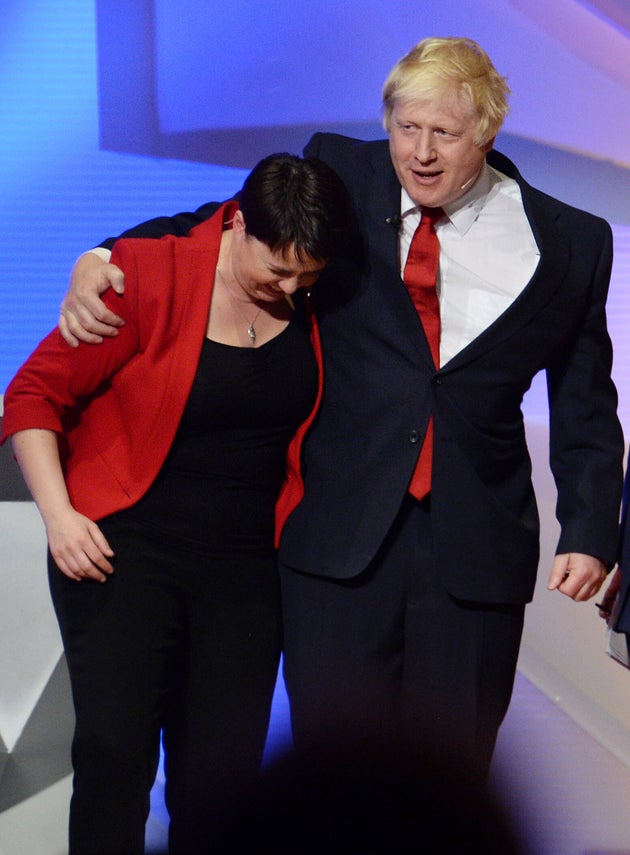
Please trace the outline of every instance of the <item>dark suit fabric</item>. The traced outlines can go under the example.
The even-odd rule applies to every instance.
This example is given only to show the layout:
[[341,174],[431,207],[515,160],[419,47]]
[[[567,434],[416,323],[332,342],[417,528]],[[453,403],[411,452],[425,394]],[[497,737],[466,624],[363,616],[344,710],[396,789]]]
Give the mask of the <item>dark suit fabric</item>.
[[630,499],[630,468],[627,464],[623,493],[622,513],[619,544],[618,562],[622,572],[622,580],[620,594],[620,607],[615,627],[617,631],[624,632],[630,636],[630,518],[628,510]]
[[[308,709],[319,693],[323,726],[340,724],[341,716],[325,716],[343,705],[339,688],[362,672],[364,692],[357,693],[354,711],[357,722],[370,704],[369,681],[399,683],[391,698],[418,693],[425,675],[443,674],[444,702],[440,711],[440,681],[431,688],[436,719],[448,720],[453,697],[451,674],[459,674],[459,662],[451,644],[434,645],[431,635],[441,620],[460,649],[481,634],[497,648],[506,643],[506,661],[485,666],[482,653],[471,664],[464,679],[501,699],[491,715],[463,690],[459,702],[467,708],[489,751],[511,693],[524,605],[533,595],[539,556],[539,523],[520,403],[536,373],[546,370],[550,404],[550,459],[558,491],[557,515],[562,528],[557,552],[581,552],[614,561],[622,470],[623,438],[616,414],[617,396],[610,377],[612,354],[604,316],[612,254],[611,232],[606,222],[551,198],[527,185],[509,160],[491,151],[488,163],[518,182],[527,216],[541,253],[540,265],[521,295],[490,327],[436,372],[419,320],[397,270],[397,229],[386,221],[400,211],[400,190],[385,141],[364,142],[322,133],[311,140],[304,154],[321,157],[339,173],[353,197],[358,223],[351,253],[325,273],[314,290],[324,353],[324,396],[321,409],[303,447],[306,496],[285,524],[279,549],[284,582],[285,675],[297,735],[319,726]],[[432,491],[428,503],[410,508],[407,489],[430,414],[434,416],[435,436]],[[419,584],[429,597],[441,597],[435,616],[419,622],[409,620]],[[422,531],[424,567],[412,566],[396,539],[414,539],[408,527]],[[416,667],[431,647],[431,661]]]

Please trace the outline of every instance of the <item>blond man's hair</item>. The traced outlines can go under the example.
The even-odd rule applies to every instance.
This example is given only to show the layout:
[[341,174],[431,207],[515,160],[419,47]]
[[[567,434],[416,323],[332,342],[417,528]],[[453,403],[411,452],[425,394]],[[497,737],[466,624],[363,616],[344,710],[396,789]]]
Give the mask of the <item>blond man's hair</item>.
[[445,97],[455,92],[460,97],[464,97],[470,102],[471,110],[477,118],[475,142],[479,147],[484,147],[493,140],[502,125],[509,108],[507,100],[510,91],[505,78],[499,75],[486,52],[475,42],[467,38],[449,37],[445,38],[428,38],[422,41],[397,62],[385,82],[382,95],[384,127],[389,133],[392,113],[396,102],[410,102]]

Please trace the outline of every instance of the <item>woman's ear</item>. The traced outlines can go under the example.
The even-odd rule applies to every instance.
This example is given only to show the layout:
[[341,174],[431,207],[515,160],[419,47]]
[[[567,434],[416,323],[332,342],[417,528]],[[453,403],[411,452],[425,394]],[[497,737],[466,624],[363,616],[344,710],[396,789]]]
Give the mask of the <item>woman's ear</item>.
[[235,213],[233,217],[233,224],[232,228],[235,233],[245,233],[246,231],[245,221],[242,213],[239,208]]

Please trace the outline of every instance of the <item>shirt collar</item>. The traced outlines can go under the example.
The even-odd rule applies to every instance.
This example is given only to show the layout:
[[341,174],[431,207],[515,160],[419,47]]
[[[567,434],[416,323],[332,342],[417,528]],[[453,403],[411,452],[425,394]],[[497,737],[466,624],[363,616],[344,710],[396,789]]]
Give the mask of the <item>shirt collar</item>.
[[[471,187],[463,195],[453,202],[443,206],[444,211],[458,232],[463,235],[469,230],[481,211],[492,186],[496,182],[490,169],[484,161],[484,163],[478,177]],[[401,187],[401,214],[402,218],[419,213],[419,207],[413,202],[405,189]]]

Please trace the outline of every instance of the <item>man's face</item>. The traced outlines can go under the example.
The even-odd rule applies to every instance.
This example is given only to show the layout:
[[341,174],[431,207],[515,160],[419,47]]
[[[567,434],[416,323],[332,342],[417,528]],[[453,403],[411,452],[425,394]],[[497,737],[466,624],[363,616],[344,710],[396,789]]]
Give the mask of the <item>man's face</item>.
[[481,148],[474,141],[477,119],[466,97],[454,91],[449,95],[441,98],[396,102],[389,123],[389,142],[391,159],[399,181],[416,205],[439,207],[456,200],[470,188],[479,174],[485,159],[485,154],[492,146],[493,140]]

